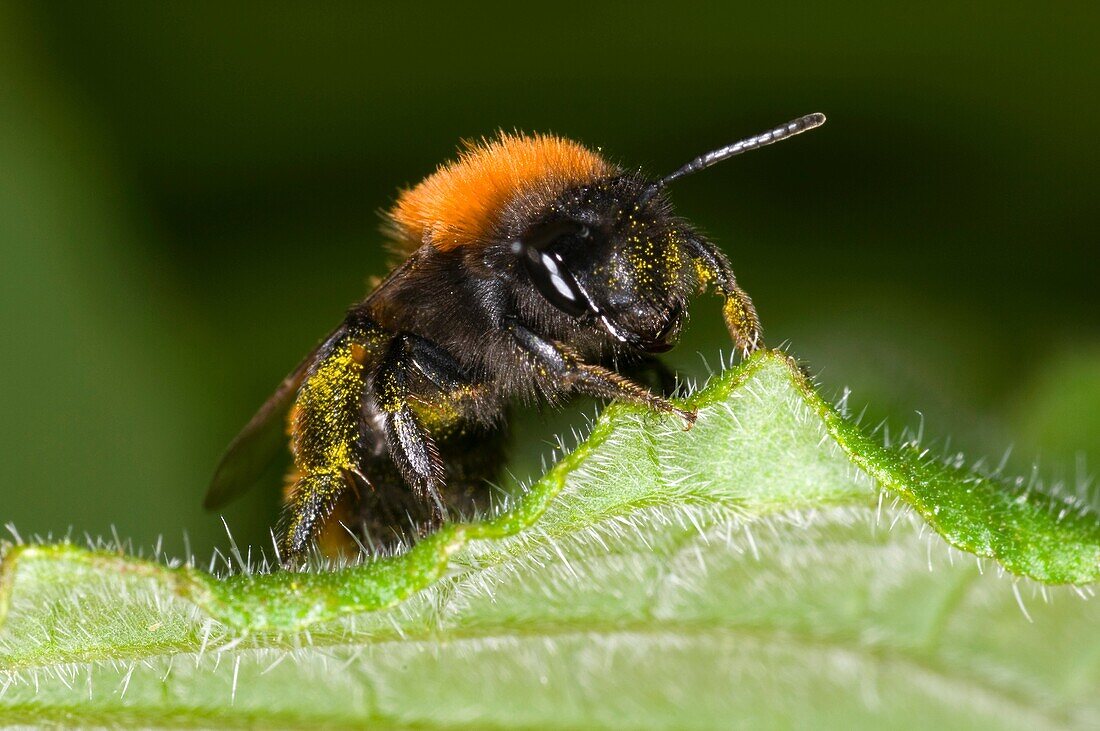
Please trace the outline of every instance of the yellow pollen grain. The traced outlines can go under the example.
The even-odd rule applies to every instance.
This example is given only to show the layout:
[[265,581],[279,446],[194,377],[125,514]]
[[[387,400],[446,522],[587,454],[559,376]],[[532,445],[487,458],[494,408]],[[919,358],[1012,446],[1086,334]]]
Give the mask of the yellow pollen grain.
[[358,429],[359,409],[363,381],[362,377],[364,352],[361,347],[345,343],[339,346],[322,361],[303,385],[294,408],[294,448],[296,465],[309,467],[311,472],[321,468],[336,472],[351,467],[354,463],[353,447]]

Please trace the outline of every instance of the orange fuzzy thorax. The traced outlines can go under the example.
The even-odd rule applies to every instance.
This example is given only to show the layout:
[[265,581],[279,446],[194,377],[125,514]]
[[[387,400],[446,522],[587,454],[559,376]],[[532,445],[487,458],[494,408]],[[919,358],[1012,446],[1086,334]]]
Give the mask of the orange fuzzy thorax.
[[595,152],[573,141],[550,135],[529,135],[501,133],[497,138],[467,143],[456,161],[445,164],[415,187],[402,191],[389,216],[402,246],[413,249],[427,243],[442,251],[483,243],[507,205],[521,197],[537,196],[547,202],[571,187],[585,184],[614,173],[616,169]]

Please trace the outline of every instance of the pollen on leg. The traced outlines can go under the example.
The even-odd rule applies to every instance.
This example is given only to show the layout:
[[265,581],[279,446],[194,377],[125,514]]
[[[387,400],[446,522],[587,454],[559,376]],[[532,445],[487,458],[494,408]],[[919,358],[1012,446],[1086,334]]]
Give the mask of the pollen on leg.
[[736,296],[727,296],[723,306],[723,315],[738,348],[747,354],[759,348],[761,344],[761,335],[757,315],[742,299]]
[[284,561],[293,562],[304,552],[326,524],[347,488],[347,479],[343,473],[325,472],[304,475],[290,490],[278,533],[282,538],[282,549]]

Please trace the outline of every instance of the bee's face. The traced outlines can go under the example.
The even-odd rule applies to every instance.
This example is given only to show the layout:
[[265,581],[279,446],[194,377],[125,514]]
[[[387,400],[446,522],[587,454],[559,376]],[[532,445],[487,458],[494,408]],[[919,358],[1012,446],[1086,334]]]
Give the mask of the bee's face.
[[551,305],[573,317],[595,321],[617,341],[648,352],[662,352],[671,348],[680,333],[685,301],[693,286],[689,257],[685,255],[682,244],[692,233],[686,225],[673,217],[664,199],[643,200],[644,181],[621,177],[568,193],[512,243],[512,252],[519,257],[533,285]]

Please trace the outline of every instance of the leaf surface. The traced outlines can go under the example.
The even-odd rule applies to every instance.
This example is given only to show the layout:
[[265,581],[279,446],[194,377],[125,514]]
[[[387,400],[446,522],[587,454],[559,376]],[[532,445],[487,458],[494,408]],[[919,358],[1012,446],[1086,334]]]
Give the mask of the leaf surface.
[[716,378],[692,399],[701,411],[694,429],[617,404],[605,410],[587,439],[522,496],[485,521],[449,526],[405,554],[331,572],[240,574],[221,580],[189,566],[172,566],[69,545],[10,547],[0,570],[0,721],[185,727],[363,725],[381,728],[578,728],[849,727],[874,723],[897,727],[1089,728],[1100,722],[1100,646],[1090,639],[1100,614],[1090,596],[1100,568],[1100,522],[1081,499],[1006,484],[933,459],[911,443],[885,448],[823,401],[787,356],[767,351]]

